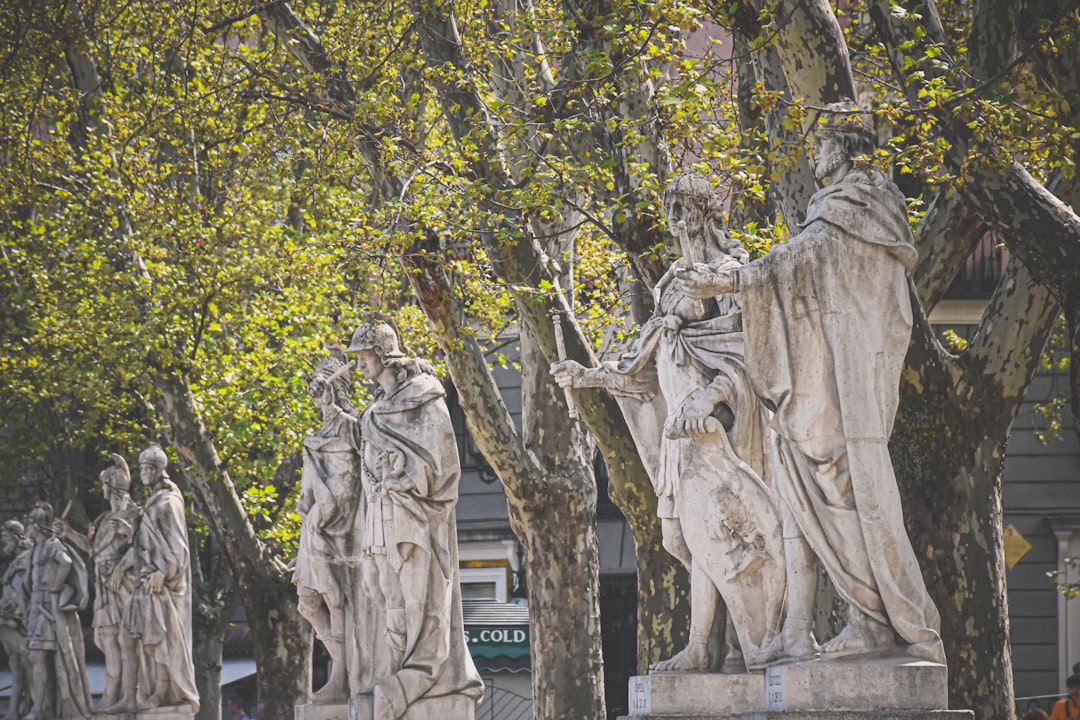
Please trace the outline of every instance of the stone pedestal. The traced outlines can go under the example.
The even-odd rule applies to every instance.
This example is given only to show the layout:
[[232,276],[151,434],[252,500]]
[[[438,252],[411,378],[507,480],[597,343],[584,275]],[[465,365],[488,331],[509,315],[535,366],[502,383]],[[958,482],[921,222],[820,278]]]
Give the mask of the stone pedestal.
[[294,720],[349,720],[349,705],[347,701],[338,703],[308,703],[295,706],[294,711]]
[[[430,698],[422,698],[410,705],[400,720],[475,720],[476,707],[475,701],[463,695],[450,695]],[[364,692],[351,698],[349,704],[348,720],[383,720],[374,716],[372,692]]]
[[111,720],[194,720],[195,715],[189,702],[178,705],[168,706],[128,713],[109,714],[102,717],[107,717]]
[[718,715],[736,715],[741,712],[765,710],[765,687],[763,673],[743,674],[704,674],[688,673],[656,674],[632,677],[630,681],[630,717],[647,717]]
[[908,710],[942,710],[948,708],[947,671],[945,665],[919,660],[904,655],[875,659],[861,659],[857,661],[818,661],[771,667],[766,670],[766,710],[871,710],[897,708]]
[[790,720],[972,720],[971,711],[947,711],[947,672],[944,665],[916,660],[904,654],[890,657],[852,661],[818,661],[771,667],[764,672],[736,675],[702,674],[657,674],[630,678],[630,714],[626,720]]

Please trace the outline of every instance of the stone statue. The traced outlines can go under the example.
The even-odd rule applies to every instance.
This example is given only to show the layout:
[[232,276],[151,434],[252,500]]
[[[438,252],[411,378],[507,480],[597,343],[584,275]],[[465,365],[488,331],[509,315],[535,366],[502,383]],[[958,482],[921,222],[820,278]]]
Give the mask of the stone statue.
[[53,535],[53,510],[50,504],[39,501],[30,513],[30,537],[33,542],[28,579],[29,601],[26,624],[27,629],[26,646],[31,665],[30,692],[33,706],[26,718],[37,720],[44,718],[90,717],[91,713],[83,638],[78,612],[85,607],[89,597],[86,567],[77,553]]
[[[376,673],[373,695],[374,717],[380,720],[397,720],[414,704],[431,698],[462,697],[473,712],[483,693],[483,684],[466,646],[461,606],[455,514],[460,470],[455,435],[444,398],[445,391],[428,362],[403,355],[395,329],[383,322],[365,322],[354,334],[348,351],[356,353],[358,365],[366,378],[378,384],[372,402],[358,419],[347,413],[333,383],[321,383],[327,422],[347,424],[347,439],[360,454],[366,510],[361,548],[364,555],[365,592],[382,611],[386,633],[376,640],[389,653]],[[437,717],[437,710],[425,710],[425,716]]]
[[654,289],[655,311],[632,348],[620,361],[590,370],[571,360],[552,364],[552,374],[561,386],[602,386],[615,391],[657,492],[664,547],[687,567],[691,576],[691,627],[688,647],[671,659],[655,665],[653,671],[708,671],[720,663],[708,653],[713,624],[724,605],[737,642],[729,631],[728,652],[721,669],[730,673],[763,667],[782,620],[785,581],[779,518],[763,476],[766,472],[765,417],[746,379],[739,298],[729,293],[695,299],[673,281],[678,270],[700,264],[719,270],[737,267],[748,260],[747,252],[723,230],[720,204],[706,178],[696,172],[677,176],[665,193],[669,228],[681,246],[683,257],[675,262]]
[[741,293],[746,341],[746,366],[753,389],[775,413],[772,425],[778,435],[774,480],[783,515],[789,606],[776,656],[780,662],[817,657],[819,649],[811,631],[816,563],[819,559],[850,609],[848,626],[820,649],[827,658],[889,650],[900,635],[912,656],[944,663],[938,612],[930,599],[903,524],[901,505],[888,447],[898,402],[898,385],[913,322],[906,274],[917,261],[903,195],[878,170],[858,164],[855,159],[872,152],[877,144],[871,117],[849,102],[828,106],[815,139],[815,176],[832,182],[813,195],[800,233],[759,260],[737,269],[716,269],[700,265],[678,271],[674,282],[692,297],[703,298],[734,291]]
[[32,544],[22,523],[17,520],[8,520],[0,529],[0,539],[4,554],[10,561],[0,581],[0,641],[7,655],[12,678],[9,706],[3,720],[14,720],[30,709],[31,700],[27,681],[32,671],[25,651],[26,627],[29,600],[28,589]]
[[107,712],[120,702],[126,666],[142,661],[140,657],[126,657],[120,631],[123,613],[136,582],[133,547],[133,538],[141,516],[141,511],[131,498],[129,492],[131,480],[127,463],[120,455],[112,454],[114,465],[101,472],[102,491],[110,507],[92,522],[87,535],[76,532],[62,519],[55,519],[53,528],[54,533],[88,555],[93,562],[95,587],[93,627],[95,642],[105,656],[106,675],[105,690],[95,710],[99,712]]
[[[304,440],[304,460],[298,509],[302,523],[293,581],[298,587],[298,611],[309,621],[331,657],[331,672],[327,683],[310,698],[318,703],[347,702],[352,692],[368,688],[373,680],[374,662],[361,661],[359,654],[372,648],[355,640],[364,635],[369,622],[370,605],[354,592],[360,580],[359,566],[360,546],[363,530],[363,494],[359,456],[345,437],[348,433],[348,418],[355,420],[358,414],[348,398],[351,382],[343,346],[330,345],[330,355],[315,368],[309,390],[323,417],[323,427]],[[332,417],[322,389],[327,383],[333,386],[332,394],[343,410]]]
[[[134,564],[137,580],[123,613],[122,624],[129,655],[134,652],[136,641],[142,645],[147,671],[137,683],[153,687],[150,695],[138,703],[138,709],[145,710],[189,702],[193,713],[198,713],[199,697],[195,681],[192,654],[191,575],[190,555],[182,494],[166,473],[167,455],[155,442],[142,452],[139,458],[140,480],[151,492],[143,507],[134,542]],[[121,702],[113,711],[129,710],[134,699],[131,694],[135,686],[127,678],[135,675],[133,664],[124,668],[125,686]]]

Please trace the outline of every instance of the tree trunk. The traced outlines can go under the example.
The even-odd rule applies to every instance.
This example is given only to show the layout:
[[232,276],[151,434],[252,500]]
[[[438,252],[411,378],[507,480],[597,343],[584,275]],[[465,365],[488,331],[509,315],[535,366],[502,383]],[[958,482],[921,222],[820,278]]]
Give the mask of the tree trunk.
[[[544,650],[532,653],[533,715],[536,720],[595,720],[606,717],[602,666],[598,576],[599,564],[595,528],[595,496],[581,492],[580,478],[546,477],[542,494],[546,499],[535,498],[552,512],[536,513],[525,522],[520,509],[511,510],[527,529],[519,537],[525,551],[529,596],[531,641],[533,648]],[[581,577],[598,578],[592,582],[581,582]],[[562,491],[550,493],[548,488]],[[566,491],[576,487],[574,494]]]
[[223,626],[213,622],[201,622],[197,614],[193,621],[193,657],[196,681],[200,699],[200,709],[196,716],[197,720],[221,720],[221,683],[223,660]]
[[298,614],[296,590],[290,582],[274,583],[253,587],[242,587],[242,595],[254,641],[254,651],[258,674],[257,679],[258,713],[259,720],[293,720],[295,704],[304,702],[312,684],[311,660],[313,648],[313,633],[309,623]]
[[1059,307],[1047,289],[1037,285],[1020,261],[1012,262],[984,314],[984,320],[964,355],[955,358],[942,349],[919,306],[915,307],[917,320],[900,390],[900,404],[890,448],[905,511],[906,526],[930,592],[941,614],[941,626],[949,667],[950,707],[972,709],[980,720],[1009,720],[1014,716],[1012,670],[1004,564],[1002,546],[1001,472],[1006,440]]

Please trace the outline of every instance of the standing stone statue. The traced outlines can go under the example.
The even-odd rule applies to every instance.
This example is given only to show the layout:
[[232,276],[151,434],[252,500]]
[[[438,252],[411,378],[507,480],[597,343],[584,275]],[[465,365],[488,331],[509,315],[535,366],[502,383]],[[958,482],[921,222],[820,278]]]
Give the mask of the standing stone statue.
[[[372,685],[374,668],[372,644],[360,642],[370,624],[370,603],[354,591],[360,580],[359,561],[363,527],[363,493],[359,455],[346,438],[351,431],[349,425],[358,415],[348,397],[352,384],[343,346],[331,345],[329,356],[316,367],[309,391],[323,415],[323,426],[313,435],[304,439],[303,470],[298,508],[302,523],[293,581],[298,586],[298,611],[309,621],[331,657],[331,672],[327,683],[310,698],[317,703],[347,702],[352,693]],[[333,385],[332,394],[343,411],[331,414],[322,386],[327,384]],[[360,653],[367,651],[366,663],[361,660]]]
[[106,675],[104,692],[96,708],[96,712],[108,712],[120,702],[124,684],[125,668],[141,661],[141,657],[126,657],[121,636],[122,615],[136,583],[134,563],[133,540],[142,513],[129,494],[131,479],[127,464],[120,455],[112,454],[114,465],[101,472],[102,492],[111,507],[92,522],[87,535],[76,532],[62,519],[55,519],[53,529],[56,535],[66,540],[88,555],[93,563],[95,585],[94,614],[93,618],[94,640],[105,656]]
[[[472,712],[483,695],[483,684],[466,646],[461,605],[455,514],[460,470],[455,436],[444,397],[445,391],[428,362],[403,355],[395,329],[383,322],[365,322],[354,334],[348,351],[356,353],[358,364],[365,377],[378,383],[374,398],[358,420],[344,411],[333,383],[323,383],[327,421],[349,423],[348,439],[360,453],[366,509],[362,550],[365,555],[365,592],[384,610],[385,636],[374,639],[388,650],[385,668],[378,670],[373,693],[374,717],[378,720],[397,720],[415,704],[434,698],[445,701],[463,700]],[[421,716],[463,718],[465,714],[428,705]]]
[[11,559],[0,580],[0,641],[7,655],[12,678],[9,706],[3,720],[14,720],[30,709],[31,700],[27,681],[32,673],[25,649],[26,633],[26,623],[29,601],[28,591],[32,544],[22,523],[17,520],[8,520],[0,529],[0,540],[4,555]]
[[33,542],[28,585],[29,593],[26,646],[32,669],[30,681],[32,708],[26,718],[37,720],[46,718],[89,717],[91,713],[83,638],[78,613],[89,601],[87,569],[78,554],[53,535],[53,510],[50,504],[40,501],[30,512],[30,537]]
[[728,293],[695,299],[674,280],[680,270],[698,265],[718,271],[739,267],[749,259],[745,250],[722,229],[722,208],[706,178],[697,172],[679,175],[664,193],[670,231],[679,240],[683,254],[655,286],[655,315],[643,326],[635,346],[618,362],[590,370],[571,360],[553,364],[552,373],[561,386],[598,386],[611,388],[619,399],[657,493],[664,547],[687,567],[691,575],[691,627],[688,647],[669,660],[656,664],[654,671],[704,672],[715,667],[719,658],[709,658],[709,642],[714,620],[725,604],[738,641],[728,637],[729,650],[721,669],[732,673],[763,667],[781,624],[785,593],[785,574],[779,517],[771,493],[761,477],[766,476],[765,417],[748,381],[744,365],[742,323],[738,296]]
[[[137,706],[142,710],[190,702],[193,714],[198,712],[199,698],[195,680],[192,653],[191,566],[183,496],[166,474],[167,454],[154,442],[139,457],[140,479],[151,492],[142,509],[142,518],[135,533],[134,560],[138,579],[123,614],[122,623],[130,653],[136,640],[141,643],[148,668],[147,676],[154,678],[153,691]],[[130,709],[132,687],[126,684],[119,709]],[[125,666],[125,680],[134,668]],[[149,677],[141,677],[139,683],[148,684]]]
[[762,258],[741,268],[716,270],[701,265],[680,271],[675,282],[696,299],[737,290],[743,299],[747,370],[755,392],[776,412],[772,424],[778,435],[774,480],[782,506],[788,574],[789,607],[776,656],[781,662],[815,657],[819,650],[811,631],[816,563],[819,559],[850,609],[848,625],[820,650],[829,658],[886,650],[895,645],[898,633],[913,656],[944,663],[938,613],[929,596],[904,526],[900,499],[888,447],[898,403],[899,381],[913,323],[906,274],[917,261],[904,200],[899,190],[876,169],[856,165],[856,158],[873,152],[877,142],[871,117],[849,102],[828,105],[815,140],[815,176],[830,183],[811,198],[806,221],[797,235]]

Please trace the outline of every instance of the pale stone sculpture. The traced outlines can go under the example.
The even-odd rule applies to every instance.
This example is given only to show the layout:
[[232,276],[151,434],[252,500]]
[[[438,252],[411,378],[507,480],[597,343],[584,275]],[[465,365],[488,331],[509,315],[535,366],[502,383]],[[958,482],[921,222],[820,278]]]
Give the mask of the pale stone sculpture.
[[31,701],[28,682],[30,667],[25,649],[26,627],[29,600],[28,589],[32,544],[27,536],[24,526],[18,520],[8,520],[0,530],[3,554],[11,559],[0,581],[0,641],[7,655],[12,678],[9,706],[3,720],[12,720],[29,710]]
[[[130,657],[136,641],[142,645],[147,672],[139,678],[138,684],[149,686],[152,677],[153,683],[150,695],[137,704],[140,710],[190,703],[193,713],[198,713],[199,701],[192,656],[191,566],[183,496],[166,474],[167,454],[155,442],[140,454],[140,480],[150,491],[135,535],[134,562],[138,579],[124,611],[122,622]],[[131,709],[133,685],[128,678],[136,676],[136,669],[132,663],[124,668],[124,693],[116,711]]]
[[26,645],[32,669],[30,683],[32,709],[26,717],[32,720],[47,718],[89,717],[91,711],[83,639],[78,613],[86,604],[89,596],[87,570],[78,554],[53,535],[53,508],[47,503],[39,502],[30,513],[31,561],[28,579],[29,598]]
[[762,476],[766,474],[765,417],[746,379],[739,299],[729,294],[692,299],[674,279],[680,270],[698,264],[719,270],[737,267],[748,259],[747,252],[722,229],[719,204],[706,178],[694,172],[680,175],[664,193],[670,230],[681,242],[683,255],[656,285],[654,316],[643,326],[637,343],[620,362],[589,370],[571,360],[552,364],[553,375],[562,386],[605,386],[622,396],[624,412],[655,485],[665,547],[690,570],[692,601],[690,643],[684,651],[653,668],[658,671],[705,671],[716,664],[708,652],[711,628],[723,598],[743,652],[745,665],[726,657],[723,670],[736,672],[763,667],[781,622],[785,593],[785,577],[779,517]]
[[106,713],[119,703],[124,686],[125,665],[141,662],[139,657],[125,657],[121,628],[123,613],[136,581],[133,547],[133,538],[142,513],[129,494],[131,479],[127,464],[121,456],[112,453],[113,465],[100,473],[103,494],[111,507],[92,522],[87,536],[75,531],[62,518],[54,521],[54,533],[89,555],[93,563],[95,586],[93,626],[95,642],[105,656],[106,676],[105,690],[95,710]]
[[[358,420],[346,413],[333,383],[322,383],[327,422],[344,424],[348,439],[360,453],[366,509],[362,551],[365,556],[365,593],[383,612],[385,635],[372,641],[384,646],[389,653],[375,673],[373,708],[375,720],[395,720],[429,699],[460,699],[473,712],[483,693],[483,685],[466,646],[461,606],[455,513],[460,472],[455,436],[444,398],[445,391],[428,362],[403,356],[395,329],[383,322],[365,322],[354,334],[348,351],[356,353],[359,367],[367,379],[378,383],[374,398]],[[436,717],[441,712],[431,705],[421,716]]]
[[851,611],[849,624],[821,650],[829,658],[886,650],[896,645],[894,630],[916,657],[944,663],[938,612],[930,599],[903,524],[900,499],[887,446],[897,407],[900,375],[913,323],[906,276],[916,260],[903,194],[876,169],[857,167],[854,159],[875,149],[872,119],[849,102],[828,107],[816,138],[815,176],[832,183],[813,196],[801,232],[763,258],[735,270],[718,270],[702,266],[680,271],[675,282],[694,298],[738,290],[743,299],[747,368],[754,390],[776,412],[772,424],[778,434],[775,485],[782,505],[788,573],[789,608],[776,655],[781,662],[815,657],[819,650],[811,632],[816,560],[820,560]]
[[[351,381],[343,347],[332,344],[329,357],[316,367],[309,391],[323,415],[323,426],[313,435],[305,438],[303,470],[298,508],[302,524],[293,580],[298,587],[299,611],[312,625],[331,657],[331,673],[326,685],[312,695],[312,701],[322,703],[347,703],[352,692],[368,688],[373,680],[373,652],[362,663],[359,653],[371,650],[371,645],[355,641],[365,635],[370,622],[370,604],[354,591],[360,581],[359,560],[363,528],[363,492],[359,456],[345,437],[350,430],[344,417],[355,418],[357,414],[348,397]],[[328,383],[334,386],[333,395],[344,411],[330,418],[322,388]]]

